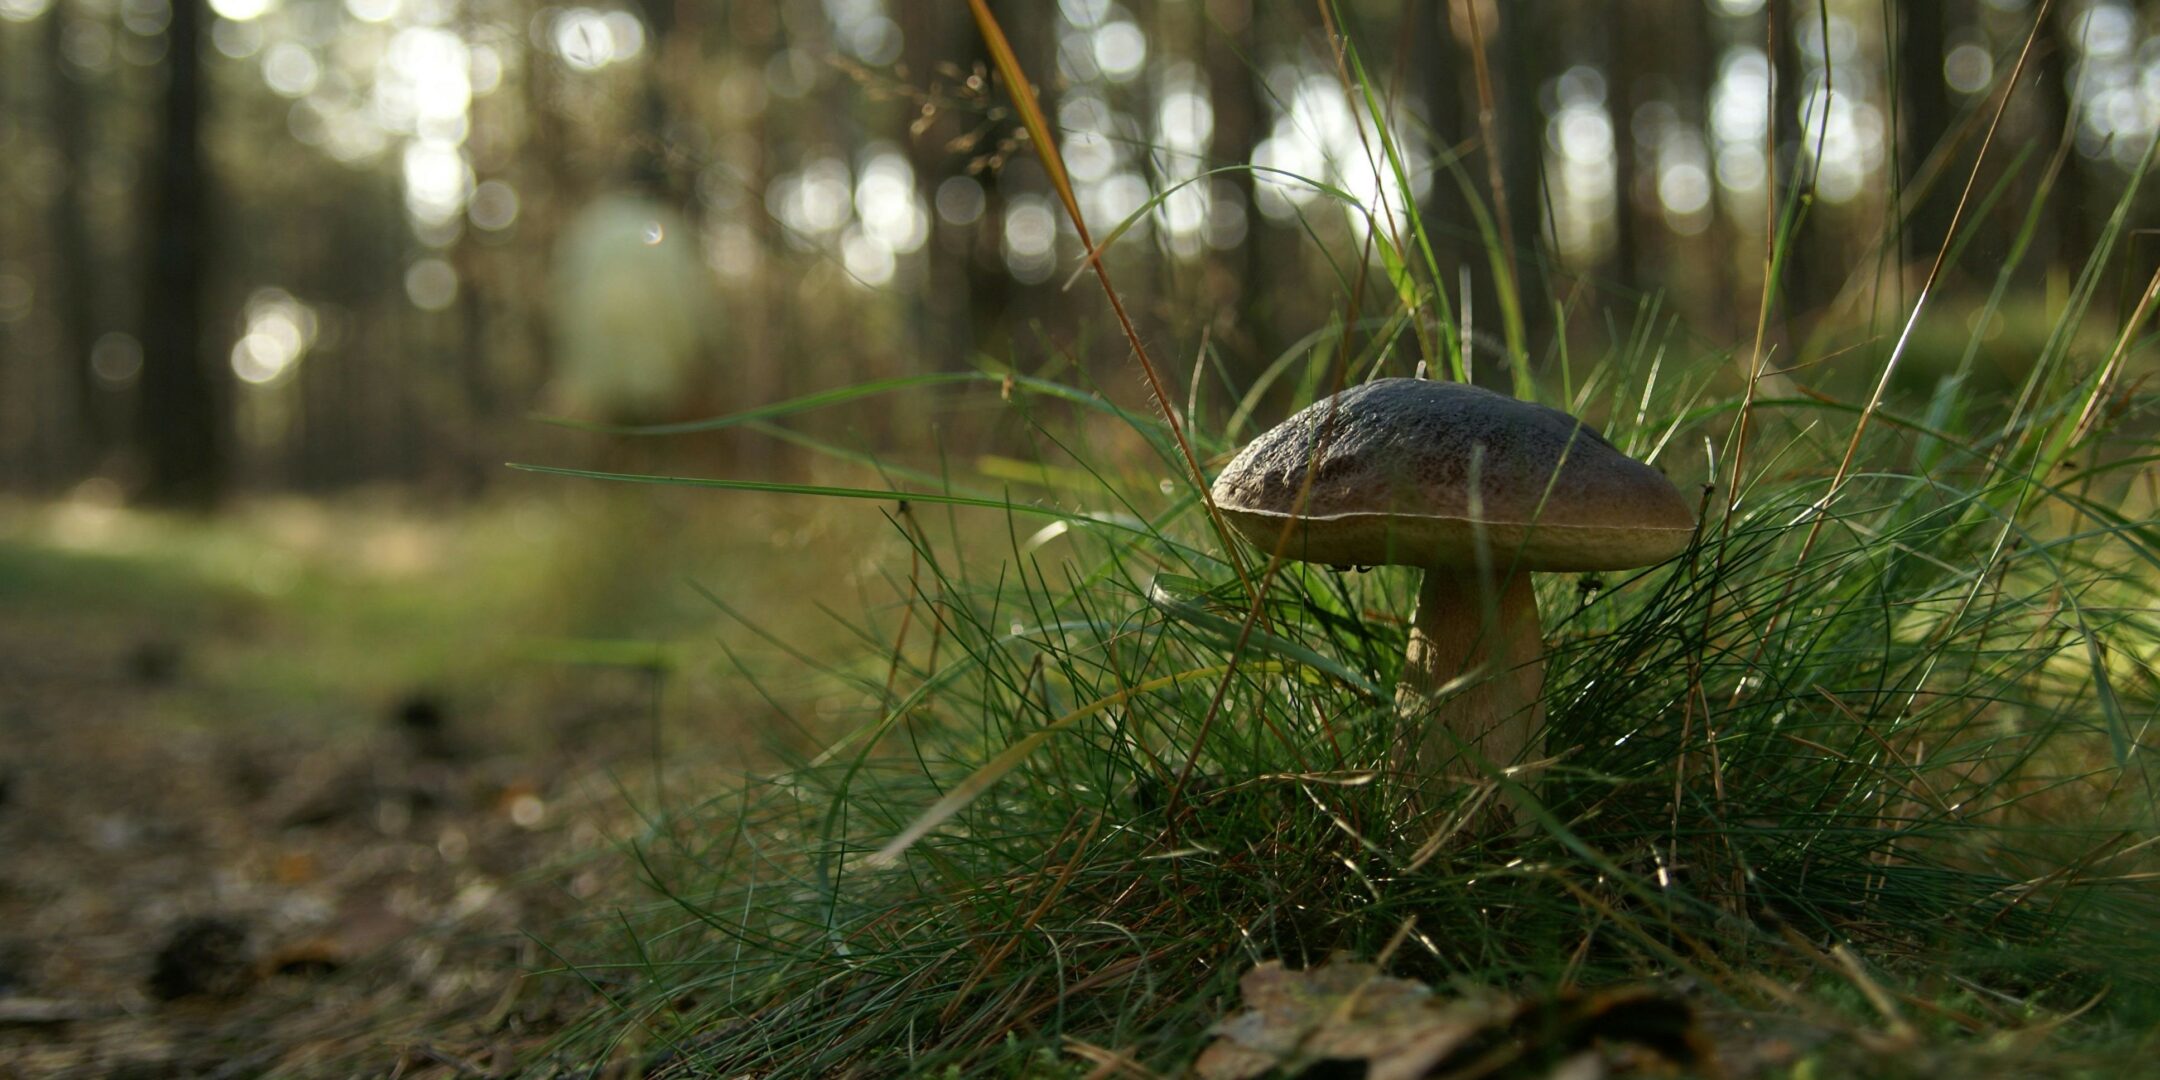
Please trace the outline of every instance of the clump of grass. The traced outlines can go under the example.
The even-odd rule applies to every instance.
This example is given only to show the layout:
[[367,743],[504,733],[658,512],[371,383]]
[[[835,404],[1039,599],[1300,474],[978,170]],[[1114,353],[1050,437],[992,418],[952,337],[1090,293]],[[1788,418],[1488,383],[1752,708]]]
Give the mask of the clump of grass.
[[[1973,994],[1968,1018],[1993,1026],[2021,1007],[2070,1009],[2104,992],[2120,1008],[2150,1008],[2159,949],[2145,724],[2153,712],[2155,522],[2104,508],[2135,473],[2135,458],[2101,454],[2062,482],[2029,464],[2041,438],[2077,404],[2067,399],[1992,439],[1943,447],[1950,434],[1883,426],[1855,478],[1826,500],[1832,406],[1765,407],[1758,421],[1779,437],[1731,515],[1712,514],[1701,542],[1679,562],[1626,578],[1547,577],[1551,765],[1529,834],[1441,840],[1457,818],[1406,813],[1403,778],[1381,771],[1396,733],[1391,697],[1412,590],[1406,576],[1286,569],[1272,578],[1263,624],[1236,648],[1247,605],[1231,567],[1211,553],[1192,497],[1163,497],[1146,471],[1089,460],[1098,489],[933,515],[937,501],[989,502],[954,485],[916,496],[892,519],[915,553],[899,606],[861,624],[862,645],[788,698],[844,696],[861,724],[830,747],[649,827],[633,844],[658,902],[618,913],[624,963],[574,963],[608,1002],[570,1036],[581,1055],[626,1037],[726,1070],[807,1075],[947,1067],[994,1076],[1020,1053],[1082,1039],[1163,1067],[1189,1058],[1245,965],[1392,951],[1396,970],[1425,978],[1533,986],[1686,976],[1710,994],[1759,1002],[1747,970],[1792,971],[1847,945],[1916,994]],[[1717,409],[1620,418],[1618,441],[1715,422]],[[952,813],[890,862],[875,856],[936,806]],[[1045,441],[1074,425],[1042,402],[1019,410]],[[1805,560],[1798,557],[1814,520],[1825,529]]]
[[[967,380],[997,385],[1046,466],[1018,492],[1009,466],[977,478],[880,462],[883,488],[678,481],[893,501],[892,525],[913,552],[891,607],[865,614],[849,652],[795,672],[789,687],[744,664],[790,718],[812,699],[854,715],[844,735],[696,806],[653,815],[631,845],[653,897],[597,919],[562,964],[603,1002],[563,1036],[563,1055],[725,1075],[1032,1074],[1117,1059],[1170,1071],[1192,1060],[1247,965],[1276,957],[1301,966],[1345,950],[1430,981],[1538,989],[1640,979],[1681,979],[1712,1003],[1836,1011],[1838,993],[1807,991],[1810,979],[1854,990],[1847,1022],[1910,1040],[1912,1018],[1990,1032],[2091,1005],[2131,1027],[2160,1010],[2160,928],[2151,743],[2160,522],[2133,486],[2151,455],[2107,422],[2128,330],[2108,358],[2075,358],[2067,346],[2100,274],[2091,270],[2019,396],[1985,400],[1950,379],[1917,416],[1888,403],[1760,397],[1707,361],[1674,378],[1666,335],[1628,332],[1560,403],[1595,416],[1617,445],[1706,486],[1702,535],[1682,559],[1626,577],[1545,576],[1550,766],[1473,783],[1431,813],[1409,809],[1410,778],[1387,772],[1398,721],[1391,699],[1413,587],[1402,571],[1352,575],[1231,557],[1206,517],[1184,453],[1215,459],[1251,434],[1252,401],[1168,419],[1111,405],[1092,390],[1002,370],[889,382],[805,400],[803,408]],[[1439,265],[1420,271],[1372,216],[1398,306],[1284,359],[1298,405],[1349,378],[1407,370],[1406,342],[1430,331]],[[1528,825],[1505,836],[1458,829],[1502,785],[1527,802]],[[1080,435],[1106,416],[1154,456],[1088,450]],[[1737,468],[1728,435],[1744,413],[1751,436]],[[1517,355],[1518,391],[1547,393]],[[771,421],[786,404],[708,425]]]

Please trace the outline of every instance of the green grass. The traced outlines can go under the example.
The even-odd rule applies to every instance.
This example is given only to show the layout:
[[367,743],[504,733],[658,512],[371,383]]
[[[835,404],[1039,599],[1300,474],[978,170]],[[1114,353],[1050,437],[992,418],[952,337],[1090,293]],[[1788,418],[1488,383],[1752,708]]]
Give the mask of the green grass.
[[[260,704],[276,725],[311,716],[332,730],[419,689],[503,703],[504,696],[542,698],[547,668],[561,663],[631,667],[673,661],[678,639],[697,637],[712,620],[710,607],[681,588],[683,567],[734,565],[806,544],[821,552],[861,548],[860,530],[803,506],[734,506],[708,519],[691,507],[624,502],[601,490],[563,499],[560,492],[511,494],[488,504],[452,509],[390,504],[378,499],[246,501],[213,518],[143,512],[77,498],[7,513],[0,534],[0,611],[14,632],[63,637],[80,655],[121,657],[141,642],[165,642],[183,651],[190,685],[210,693],[201,709],[208,724],[226,723],[234,697]],[[845,597],[825,573],[774,565],[744,599]]]
[[[1191,1059],[1243,967],[1267,957],[1312,964],[1337,949],[1371,957],[1401,933],[1394,969],[1420,978],[1530,988],[1678,977],[1729,1008],[1770,1006],[1745,973],[1792,979],[1836,943],[1850,944],[1887,983],[1995,1029],[2098,1001],[2095,1016],[2133,1031],[2160,1014],[2160,906],[2153,889],[2151,751],[2154,521],[2112,508],[2140,466],[2115,447],[2051,485],[2027,479],[2032,454],[2073,398],[1994,439],[1963,443],[1882,424],[1852,478],[1822,510],[1823,537],[1800,559],[1849,412],[1800,402],[1758,410],[1763,440],[1741,505],[1678,563],[1602,582],[1546,577],[1550,746],[1567,749],[1538,792],[1545,805],[1529,835],[1488,838],[1420,860],[1443,821],[1408,814],[1399,778],[1377,773],[1396,731],[1390,698],[1414,582],[1396,570],[1360,576],[1288,567],[1271,582],[1265,629],[1235,648],[1246,609],[1236,576],[1209,548],[1190,495],[1163,496],[1147,469],[1078,456],[1103,479],[1098,492],[1059,492],[1009,516],[916,498],[895,529],[913,544],[913,572],[892,568],[901,604],[865,613],[857,643],[771,688],[779,708],[840,698],[846,734],[831,749],[651,822],[633,842],[656,900],[610,912],[570,965],[606,999],[568,1039],[571,1054],[606,1058],[615,1039],[674,1048],[717,1070],[825,1075],[845,1067],[999,1075],[1068,1036],[1130,1052],[1160,1069]],[[871,856],[1012,746],[1033,749],[889,867]],[[1671,403],[1614,426],[1624,447],[1680,425],[1679,447],[1730,415]],[[1046,445],[1070,438],[1078,405],[1014,403]],[[1615,356],[1614,382],[1636,384],[1629,357]]]
[[[1410,779],[1387,771],[1398,723],[1392,699],[1415,581],[1404,571],[1344,574],[1224,552],[1186,473],[1173,432],[1157,414],[1112,405],[1094,389],[984,366],[978,401],[998,392],[1041,483],[1011,467],[838,456],[879,470],[857,487],[621,476],[614,479],[887,501],[902,553],[886,567],[893,601],[866,606],[836,652],[799,651],[768,634],[732,660],[779,714],[827,739],[698,802],[651,808],[627,844],[642,881],[586,923],[548,936],[562,976],[590,989],[595,1004],[557,1043],[561,1060],[677,1067],[702,1075],[1085,1075],[1084,1043],[1172,1074],[1194,1059],[1251,963],[1314,964],[1341,950],[1438,985],[1545,993],[1564,986],[1670,981],[1722,1014],[1784,1013],[1841,1035],[1781,1066],[1786,1075],[2077,1072],[2152,1050],[2160,1009],[2160,869],[2152,756],[2160,651],[2160,520],[2143,481],[2152,451],[2133,426],[2151,399],[2080,430],[2111,354],[2079,346],[2123,210],[2018,385],[1989,394],[1952,372],[1917,394],[1884,400],[1750,396],[1729,359],[1646,317],[1570,368],[1513,356],[1517,388],[1593,418],[1619,446],[1709,490],[1699,542],[1673,563],[1626,575],[1544,575],[1549,769],[1467,783],[1449,805],[1412,810]],[[1207,394],[1184,431],[1205,462],[1342,380],[1408,372],[1412,339],[1444,315],[1442,273],[1414,226],[1412,243],[1372,232],[1381,253],[1332,253],[1349,267],[1375,260],[1388,283],[1270,371],[1274,392]],[[1462,815],[1503,790],[1527,802],[1527,825],[1508,835],[1449,834]],[[802,406],[837,407],[928,387],[900,381],[817,395]],[[2153,342],[2109,331],[2097,337],[2136,356]],[[712,426],[793,415],[787,403]]]

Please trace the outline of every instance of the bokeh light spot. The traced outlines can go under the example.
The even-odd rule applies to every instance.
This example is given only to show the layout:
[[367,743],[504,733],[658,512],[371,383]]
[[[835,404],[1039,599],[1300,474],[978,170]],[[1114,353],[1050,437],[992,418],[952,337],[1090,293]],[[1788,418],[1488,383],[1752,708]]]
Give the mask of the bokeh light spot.
[[302,97],[313,91],[320,81],[321,68],[313,54],[306,46],[290,41],[279,41],[264,54],[262,66],[265,83],[273,92],[288,98]]
[[971,177],[957,174],[939,183],[935,196],[936,209],[940,217],[949,224],[960,226],[970,225],[981,219],[986,207],[986,195],[981,185]]
[[1993,77],[1993,59],[1987,49],[1978,44],[1968,42],[1955,47],[1945,56],[1943,72],[1946,82],[1956,91],[1967,94],[1978,93],[1987,87]]
[[263,288],[252,293],[244,309],[245,330],[233,347],[230,358],[233,371],[238,378],[251,385],[266,385],[278,381],[292,371],[315,341],[319,330],[319,321],[313,309],[281,289]]
[[456,300],[459,284],[458,275],[448,262],[440,258],[430,257],[415,262],[408,268],[404,282],[407,295],[414,306],[424,311],[440,311],[448,308]]
[[509,228],[516,220],[520,206],[519,196],[512,186],[502,180],[488,180],[477,185],[467,208],[468,217],[476,227],[485,231],[499,231]]
[[238,22],[245,22],[260,18],[276,9],[278,0],[210,0],[210,7],[218,16]]
[[93,373],[102,385],[112,389],[120,389],[134,384],[143,368],[143,352],[140,342],[131,335],[118,331],[110,331],[100,336],[91,349],[89,361]]
[[1147,41],[1144,33],[1137,24],[1123,20],[1106,23],[1092,34],[1092,57],[1104,75],[1115,82],[1126,82],[1139,74],[1147,58]]

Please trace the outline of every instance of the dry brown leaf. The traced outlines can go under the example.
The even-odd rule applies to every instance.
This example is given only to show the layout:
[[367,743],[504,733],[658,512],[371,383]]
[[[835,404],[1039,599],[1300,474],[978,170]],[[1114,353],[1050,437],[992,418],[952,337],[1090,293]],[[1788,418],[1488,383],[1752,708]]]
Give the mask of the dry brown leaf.
[[1292,1074],[1312,1064],[1332,1060],[1364,1062],[1369,1080],[1416,1080],[1481,1031],[1505,1023],[1514,1011],[1507,1001],[1441,1000],[1417,982],[1384,976],[1371,964],[1335,960],[1304,972],[1292,972],[1273,960],[1254,967],[1240,979],[1240,990],[1247,1009],[1215,1026],[1218,1037],[1194,1066],[1195,1073],[1204,1080],[1248,1080],[1278,1068]]
[[1386,976],[1371,964],[1336,959],[1300,973],[1271,960],[1251,969],[1239,980],[1244,1009],[1211,1029],[1216,1038],[1192,1067],[1199,1080],[1248,1080],[1267,1075],[1300,1076],[1317,1067],[1348,1065],[1370,1080],[1399,1080],[1466,1075],[1592,1080],[1612,1075],[1668,1074],[1681,1068],[1706,1077],[1720,1075],[1714,1055],[1685,1000],[1648,988],[1624,988],[1594,993],[1569,992],[1528,1002],[1497,994],[1446,1000],[1418,982]]

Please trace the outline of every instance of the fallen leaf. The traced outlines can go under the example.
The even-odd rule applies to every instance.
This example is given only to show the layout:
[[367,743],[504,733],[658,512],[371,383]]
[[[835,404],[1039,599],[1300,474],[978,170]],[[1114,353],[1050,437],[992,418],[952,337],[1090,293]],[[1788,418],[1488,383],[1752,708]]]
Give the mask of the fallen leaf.
[[1713,1050],[1685,999],[1653,988],[1631,987],[1585,993],[1572,991],[1525,1001],[1498,994],[1443,999],[1418,982],[1384,975],[1372,964],[1335,959],[1300,973],[1272,960],[1256,966],[1239,979],[1244,1009],[1211,1028],[1215,1038],[1192,1067],[1198,1080],[1246,1080],[1269,1075],[1292,1077],[1359,1075],[1371,1080],[1416,1080],[1456,1076],[1509,1077],[1518,1080],[1595,1080],[1614,1075],[1668,1074],[1681,1069],[1706,1078],[1721,1075]]
[[1480,1033],[1505,1022],[1514,1011],[1507,1001],[1441,1000],[1417,982],[1382,975],[1372,964],[1335,960],[1304,972],[1291,972],[1275,960],[1258,965],[1240,978],[1240,992],[1248,1009],[1215,1026],[1216,1040],[1193,1067],[1202,1080],[1248,1080],[1278,1068],[1291,1076],[1323,1061],[1363,1062],[1368,1080],[1416,1080]]

